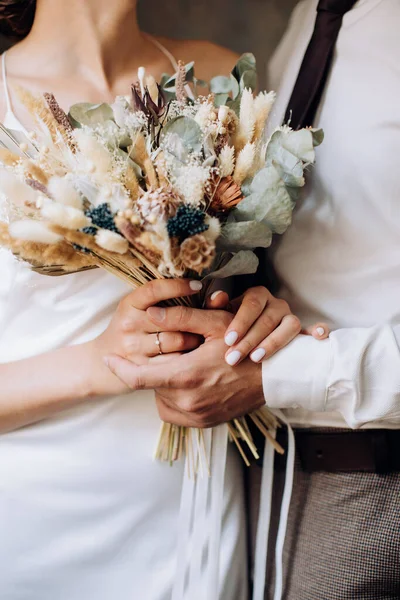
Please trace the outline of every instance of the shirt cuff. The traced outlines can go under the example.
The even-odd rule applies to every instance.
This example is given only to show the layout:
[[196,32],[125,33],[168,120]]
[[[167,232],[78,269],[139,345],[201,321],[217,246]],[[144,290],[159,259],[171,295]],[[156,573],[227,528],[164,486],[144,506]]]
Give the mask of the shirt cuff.
[[264,394],[267,406],[271,408],[286,409],[290,408],[295,409],[300,407],[313,412],[325,412],[328,381],[331,359],[331,343],[329,339],[321,341],[315,340],[312,336],[298,335],[290,344],[262,363],[262,374]]

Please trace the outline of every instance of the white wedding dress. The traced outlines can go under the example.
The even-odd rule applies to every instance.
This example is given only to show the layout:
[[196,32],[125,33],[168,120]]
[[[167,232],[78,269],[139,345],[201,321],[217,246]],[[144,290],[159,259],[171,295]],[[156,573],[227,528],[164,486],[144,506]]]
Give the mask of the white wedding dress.
[[[160,425],[152,392],[137,392],[129,395],[90,401],[81,406],[35,424],[0,436],[0,600],[170,600],[173,580],[176,572],[177,538],[183,471],[182,463],[171,466],[153,461],[152,457]],[[5,250],[0,252],[0,363],[15,361],[93,339],[106,328],[120,300],[131,289],[103,270],[53,277],[36,274]],[[234,448],[229,448],[225,482],[220,569],[220,600],[247,600],[246,536],[244,520],[242,466]],[[11,110],[4,67],[4,91],[8,106],[5,127],[24,130]],[[189,600],[218,600],[200,596]]]

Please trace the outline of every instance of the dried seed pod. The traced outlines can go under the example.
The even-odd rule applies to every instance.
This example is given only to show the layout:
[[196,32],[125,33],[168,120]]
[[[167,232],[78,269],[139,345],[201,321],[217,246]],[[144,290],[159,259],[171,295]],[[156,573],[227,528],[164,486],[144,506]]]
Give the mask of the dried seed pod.
[[182,264],[186,269],[196,271],[199,275],[205,270],[210,267],[215,257],[215,246],[208,241],[201,233],[188,238],[181,244],[180,249],[178,262]]

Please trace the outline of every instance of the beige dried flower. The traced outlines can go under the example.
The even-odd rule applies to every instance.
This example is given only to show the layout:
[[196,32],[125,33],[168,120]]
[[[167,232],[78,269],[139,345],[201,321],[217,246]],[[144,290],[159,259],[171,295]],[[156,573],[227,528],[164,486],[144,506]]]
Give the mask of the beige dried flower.
[[256,141],[261,138],[264,132],[266,124],[268,118],[272,108],[275,101],[276,96],[275,92],[262,92],[254,99],[255,121],[255,125],[254,140]]
[[253,95],[251,89],[244,89],[242,95],[240,108],[239,127],[234,142],[235,147],[237,151],[242,149],[247,143],[252,143],[254,136],[256,123],[256,119]]
[[152,218],[157,220],[166,221],[175,215],[178,207],[182,203],[181,199],[171,187],[167,188],[160,188],[156,190],[147,192],[137,200],[136,207],[141,217],[145,222]]
[[187,101],[187,95],[185,87],[186,87],[186,74],[185,63],[182,61],[178,61],[178,70],[176,78],[176,98],[180,103],[185,104]]
[[36,268],[43,267],[42,273],[54,274],[55,270],[50,267],[59,266],[58,273],[66,272],[73,272],[88,268],[94,264],[90,255],[79,253],[68,243],[64,241],[48,244],[16,239],[10,236],[6,223],[0,223],[0,246],[6,247],[17,256],[30,263]]
[[25,177],[36,180],[43,185],[47,185],[49,180],[48,176],[42,168],[35,162],[31,160],[25,160],[22,162]]
[[14,166],[19,162],[20,158],[18,155],[5,148],[0,148],[0,160],[4,165],[9,166]]
[[233,146],[226,145],[222,149],[218,157],[219,161],[219,165],[220,175],[222,178],[230,176],[233,172],[235,167],[235,150]]
[[253,168],[255,157],[255,152],[256,148],[254,143],[247,143],[238,155],[235,169],[233,177],[234,181],[240,186],[246,178],[251,174]]
[[215,257],[215,246],[206,239],[202,233],[188,238],[181,244],[180,249],[178,262],[180,262],[185,268],[185,269],[194,271],[200,275],[205,270],[211,266]]
[[129,154],[138,165],[142,168],[145,173],[148,186],[154,189],[158,188],[159,184],[155,168],[147,150],[146,145],[146,140],[142,134],[138,134],[135,139],[133,145],[129,150]]

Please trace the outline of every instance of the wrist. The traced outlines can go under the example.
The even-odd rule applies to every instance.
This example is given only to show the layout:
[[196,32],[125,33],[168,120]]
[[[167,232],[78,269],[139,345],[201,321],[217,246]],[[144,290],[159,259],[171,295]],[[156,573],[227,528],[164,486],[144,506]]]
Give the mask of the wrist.
[[82,393],[86,399],[95,399],[101,397],[126,393],[129,389],[109,370],[104,361],[104,357],[106,353],[98,339],[82,344],[82,348],[84,355],[84,369],[82,385]]

